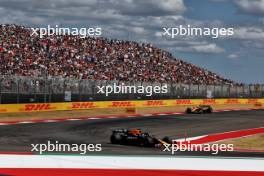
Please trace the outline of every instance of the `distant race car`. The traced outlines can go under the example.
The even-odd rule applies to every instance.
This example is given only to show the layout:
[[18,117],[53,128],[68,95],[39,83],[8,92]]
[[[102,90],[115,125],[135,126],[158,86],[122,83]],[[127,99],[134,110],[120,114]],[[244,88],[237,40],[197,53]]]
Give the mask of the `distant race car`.
[[110,139],[111,143],[114,144],[129,145],[147,147],[158,147],[163,145],[164,144],[171,144],[171,140],[167,137],[165,137],[161,140],[162,139],[158,139],[148,133],[144,132],[144,133],[139,129],[131,129],[133,130],[125,129],[120,129],[116,130],[113,130]]
[[211,113],[213,112],[213,108],[209,105],[198,105],[200,106],[190,107],[192,108],[188,107],[186,110],[186,114],[187,113],[191,114],[190,113],[198,114],[207,113]]

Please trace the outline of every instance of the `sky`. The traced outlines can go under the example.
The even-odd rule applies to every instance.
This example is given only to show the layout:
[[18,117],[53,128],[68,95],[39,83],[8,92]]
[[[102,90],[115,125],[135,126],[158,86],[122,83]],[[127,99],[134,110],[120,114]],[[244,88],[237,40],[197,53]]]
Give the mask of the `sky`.
[[[103,37],[149,43],[171,52],[175,58],[184,60],[217,73],[225,77],[238,82],[249,83],[264,83],[264,0],[157,0],[57,0],[0,0],[0,24],[16,24],[31,27],[47,27],[47,25],[58,25],[66,27],[102,27]],[[234,28],[234,35],[226,37],[220,37],[216,39],[206,36],[197,36],[193,37],[185,36],[180,36],[173,39],[159,35],[163,31],[163,27],[175,27],[188,24],[192,26],[204,28],[207,27],[211,28],[216,27]]]

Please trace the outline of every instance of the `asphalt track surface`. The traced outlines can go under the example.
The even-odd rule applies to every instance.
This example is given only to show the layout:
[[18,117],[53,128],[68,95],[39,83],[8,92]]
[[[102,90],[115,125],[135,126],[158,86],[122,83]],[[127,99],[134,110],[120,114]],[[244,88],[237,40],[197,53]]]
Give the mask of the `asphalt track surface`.
[[[104,155],[108,154],[121,155],[170,155],[170,153],[161,151],[162,149],[131,146],[116,145],[110,144],[109,138],[110,140],[111,131],[115,129],[130,128],[128,129],[139,128],[159,138],[166,136],[168,136],[173,139],[211,134],[244,129],[255,128],[264,126],[264,110],[253,110],[249,111],[240,111],[220,112],[209,114],[201,114],[167,115],[161,116],[139,117],[112,119],[94,119],[78,121],[51,122],[47,123],[21,124],[0,126],[0,152],[31,152],[31,144],[42,143],[46,144],[48,140],[53,142],[57,141],[64,144],[70,144],[74,143],[81,144],[85,143],[86,144],[102,144],[103,151],[99,152],[91,152],[86,154]],[[175,155],[200,155],[223,156],[264,157],[264,153],[257,153],[223,152],[218,155],[211,155],[211,153],[201,152],[179,152]]]

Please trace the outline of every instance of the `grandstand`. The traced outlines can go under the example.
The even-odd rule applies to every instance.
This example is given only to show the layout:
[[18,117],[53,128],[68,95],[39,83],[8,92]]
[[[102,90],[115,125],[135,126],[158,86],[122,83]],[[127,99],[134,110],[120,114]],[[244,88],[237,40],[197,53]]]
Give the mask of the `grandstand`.
[[111,100],[132,99],[140,99],[145,98],[140,95],[115,95],[102,100],[102,96],[95,95],[95,89],[96,85],[111,84],[115,82],[123,82],[131,85],[135,84],[156,85],[165,83],[169,85],[169,90],[168,94],[161,96],[160,95],[149,97],[154,99],[169,98],[197,98],[206,97],[208,90],[212,92],[214,97],[263,97],[264,86],[259,86],[257,90],[255,86],[237,84],[233,80],[226,79],[212,72],[189,63],[177,58],[173,57],[171,53],[155,47],[151,44],[128,41],[108,39],[99,37],[97,38],[90,37],[84,38],[77,36],[66,35],[62,36],[45,36],[42,38],[36,35],[32,35],[32,30],[26,27],[15,25],[0,25],[0,103],[56,102],[64,101],[65,92],[70,92],[72,95],[71,101]]
[[173,57],[171,53],[165,51],[155,47],[150,44],[133,42],[129,41],[113,40],[102,38],[81,38],[77,36],[48,36],[41,38],[35,35],[31,36],[32,32],[31,29],[22,26],[10,25],[0,25],[0,67],[1,75],[31,76],[36,77],[44,76],[81,79],[98,80],[138,81],[141,82],[168,82],[190,84],[202,84],[206,85],[217,84],[233,84],[233,81],[225,79],[214,73]]

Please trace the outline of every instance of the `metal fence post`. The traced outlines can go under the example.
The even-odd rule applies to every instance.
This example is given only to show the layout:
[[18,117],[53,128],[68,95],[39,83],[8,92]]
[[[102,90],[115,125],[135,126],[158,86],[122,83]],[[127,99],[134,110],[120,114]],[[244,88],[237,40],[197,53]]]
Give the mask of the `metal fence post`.
[[189,99],[191,96],[191,84],[189,84]]
[[264,85],[261,85],[261,97],[263,97],[264,95]]
[[17,105],[20,101],[19,98],[20,94],[20,90],[19,92],[20,86],[20,79],[18,79],[20,78],[16,79],[17,83]]
[[249,95],[250,93],[249,97],[252,98],[252,94],[251,87],[252,86],[248,85],[249,89]]
[[53,93],[53,89],[52,85],[53,79],[49,79],[49,104],[51,101],[51,97]]
[[79,79],[78,82],[78,95],[79,99],[78,97],[79,101],[81,101],[81,81],[83,80]]
[[2,78],[0,78],[0,105],[2,102]]
[[197,93],[197,95],[195,96],[200,97],[201,93],[200,95],[200,85],[198,83],[197,87],[198,85],[197,90],[198,88]]
[[[65,91],[70,91],[74,93],[74,101],[88,101],[93,99],[96,100],[108,100],[139,99],[151,99],[174,98],[206,98],[208,90],[212,91],[214,98],[230,98],[241,97],[245,98],[254,97],[264,97],[264,85],[260,85],[259,89],[255,89],[254,85],[215,85],[209,85],[195,84],[197,85],[167,82],[168,90],[168,94],[157,95],[150,97],[146,97],[139,94],[123,95],[118,95],[107,97],[97,95],[96,90],[96,85],[104,85],[113,84],[115,81],[101,81],[64,78],[60,79],[44,77],[27,77],[5,76],[0,76],[0,103],[21,103],[28,102],[28,98],[34,98],[35,102],[56,102],[65,101],[61,94],[65,95]],[[126,82],[126,85],[138,85],[148,86],[163,85],[166,83],[147,82]],[[9,98],[8,95],[12,95],[8,101],[4,98]],[[122,80],[118,83],[121,84]]]
[[36,94],[37,90],[36,84],[36,80],[34,78],[33,82],[34,88],[34,102],[36,102],[37,96]]
[[45,76],[44,85],[44,103],[48,102],[47,101],[47,76]]

